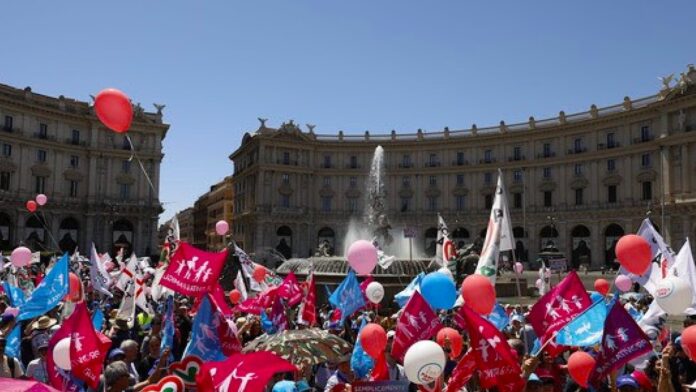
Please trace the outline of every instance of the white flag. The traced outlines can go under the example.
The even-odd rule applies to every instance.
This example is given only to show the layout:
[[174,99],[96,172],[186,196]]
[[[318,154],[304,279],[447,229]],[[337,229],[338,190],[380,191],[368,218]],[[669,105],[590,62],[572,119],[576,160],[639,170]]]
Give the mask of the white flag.
[[134,252],[130,258],[126,266],[118,273],[116,283],[116,287],[126,292],[126,286],[129,282],[134,280],[136,276],[141,274],[139,262]]
[[167,266],[162,266],[156,270],[153,281],[151,291],[151,296],[155,302],[159,302],[160,298],[165,297],[169,295],[174,295],[173,291],[165,287],[160,285],[160,282],[166,270]]
[[449,233],[447,225],[442,216],[438,212],[438,229],[436,241],[436,261],[440,267],[445,266],[448,260],[444,260],[443,253],[443,247],[444,243],[449,237]]
[[499,168],[499,174],[493,203],[490,214],[486,236],[476,270],[476,273],[488,277],[494,285],[495,283],[500,251],[514,250],[514,240],[507,201],[506,192],[503,182],[502,173]]
[[676,257],[674,264],[670,270],[669,275],[678,277],[691,285],[692,295],[692,303],[690,307],[686,309],[684,313],[688,315],[696,315],[696,266],[694,263],[689,239],[687,238],[685,243],[680,250]]
[[245,301],[248,297],[247,293],[246,288],[242,274],[242,270],[238,271],[238,272],[237,276],[234,281],[234,285],[236,289],[240,292],[241,296],[241,301]]
[[92,243],[90,255],[90,278],[93,288],[97,291],[109,297],[113,297],[113,294],[109,291],[109,287],[111,284],[111,277],[106,270],[97,253],[94,243]]
[[253,279],[253,273],[256,265],[246,253],[239,247],[235,243],[235,253],[238,257],[242,268],[242,272],[248,280],[252,291],[262,292],[264,289],[263,285]]
[[637,234],[645,239],[651,246],[653,261],[647,271],[641,276],[630,273],[623,267],[620,268],[620,273],[629,276],[634,282],[638,282],[642,286],[653,296],[657,285],[666,276],[669,269],[675,262],[674,254],[671,248],[665,242],[663,238],[657,231],[647,217],[641,224]]
[[180,228],[178,220],[178,215],[175,214],[173,218],[171,219],[169,227],[169,234],[172,239],[176,241],[180,241]]
[[135,280],[135,304],[149,315],[154,317],[155,312],[151,307],[147,300],[147,297],[145,291],[146,286],[144,285],[144,281],[142,276],[137,276]]
[[132,280],[127,283],[124,290],[124,294],[117,312],[116,318],[124,319],[127,320],[129,328],[132,328],[134,325],[135,313],[135,293],[136,287],[135,281]]

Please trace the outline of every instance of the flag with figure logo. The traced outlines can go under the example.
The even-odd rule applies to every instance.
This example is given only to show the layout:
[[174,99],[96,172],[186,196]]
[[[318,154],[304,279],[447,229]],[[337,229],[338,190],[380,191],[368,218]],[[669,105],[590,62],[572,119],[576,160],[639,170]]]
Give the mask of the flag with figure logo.
[[486,318],[494,325],[501,331],[509,324],[510,319],[505,310],[497,301],[492,311]]
[[329,299],[329,301],[334,308],[340,310],[341,314],[340,322],[342,323],[345,318],[350,317],[353,313],[366,305],[362,292],[354,271],[351,269],[346,277],[334,292]]
[[180,242],[175,253],[171,257],[171,261],[164,274],[161,279],[160,284],[182,294],[196,297],[200,297],[211,291],[213,285],[217,283],[220,274],[227,258],[227,249],[216,253],[200,250],[185,242]]
[[398,293],[394,297],[394,301],[402,308],[404,307],[414,293],[420,291],[420,284],[426,273],[421,272],[409,283],[405,289]]
[[168,349],[173,350],[174,342],[175,328],[173,312],[174,304],[174,299],[173,295],[169,295],[166,300],[165,310],[163,320],[163,327],[161,330],[161,343],[160,347],[161,351],[168,348]]
[[19,288],[10,284],[9,282],[5,281],[3,284],[3,288],[5,293],[8,297],[10,305],[13,307],[19,307],[25,303],[26,299],[23,291]]
[[289,306],[294,306],[299,303],[302,299],[302,291],[299,286],[296,278],[295,274],[291,271],[285,278],[281,284],[278,288],[277,295],[279,297],[287,300]]
[[350,364],[351,364],[351,368],[357,378],[361,379],[367,376],[374,367],[374,361],[364,350],[359,337],[362,330],[367,323],[367,319],[363,318],[360,326],[352,354]]
[[410,299],[403,310],[397,321],[394,339],[391,352],[392,356],[399,361],[403,361],[406,351],[416,342],[429,339],[442,328],[440,321],[436,314],[424,299],[420,293],[415,292]]
[[18,359],[21,363],[21,352],[20,348],[21,336],[21,323],[17,323],[15,327],[11,331],[7,337],[6,340],[5,354],[9,357]]
[[669,271],[669,276],[676,276],[688,283],[691,288],[692,294],[692,298],[691,305],[683,312],[688,315],[696,315],[696,265],[694,262],[689,239],[687,238],[685,243],[677,254],[675,261]]
[[608,311],[606,304],[603,299],[596,302],[587,310],[575,318],[558,331],[556,338],[556,343],[567,346],[590,347],[600,343],[602,338],[604,326]]
[[102,263],[98,254],[94,243],[92,243],[90,254],[90,278],[93,288],[97,291],[111,298],[114,295],[110,292],[109,287],[111,284],[111,277]]
[[447,385],[447,391],[460,391],[469,381],[474,374],[476,367],[476,361],[473,350],[469,350],[459,361],[452,373]]
[[166,270],[167,266],[163,265],[155,270],[154,279],[151,288],[151,296],[154,301],[157,302],[163,297],[165,298],[170,295],[174,295],[174,292],[160,284],[162,278]]
[[210,361],[224,361],[226,358],[222,351],[222,346],[218,330],[220,326],[221,319],[213,309],[211,302],[206,295],[204,296],[194,319],[189,342],[186,347],[182,357],[194,355],[200,358],[205,362]]
[[63,298],[69,293],[68,266],[69,261],[67,253],[59,259],[37,287],[23,305],[19,307],[19,313],[17,317],[17,321],[23,321],[37,317],[46,313],[58,305]]
[[622,366],[632,360],[652,350],[652,346],[648,338],[631,316],[627,312],[618,300],[614,299],[611,304],[605,321],[599,354],[596,359],[596,363],[589,380],[599,381],[610,372]]
[[274,375],[286,372],[294,372],[298,370],[293,364],[271,352],[262,351],[260,352],[240,353],[232,355],[224,361],[208,362],[204,363],[196,378],[197,386],[199,391],[218,391],[223,392],[246,391],[263,391]]
[[316,291],[315,286],[314,273],[311,273],[308,279],[308,283],[307,292],[305,299],[303,302],[301,316],[302,321],[308,325],[311,326],[317,323],[316,306]]
[[514,239],[511,225],[506,192],[503,181],[502,171],[499,169],[496,189],[485,238],[478,264],[476,269],[476,273],[487,277],[494,285],[496,279],[499,255],[501,251],[510,251],[514,250]]
[[118,308],[116,318],[128,320],[127,321],[129,328],[134,327],[136,307],[135,299],[136,285],[135,281],[130,281],[125,288],[121,301]]
[[98,387],[100,377],[103,367],[104,360],[111,343],[108,339],[102,340],[95,330],[91,322],[90,316],[84,301],[77,304],[73,313],[70,317],[73,321],[72,325],[70,350],[71,368],[71,374],[83,381],[90,387],[94,389]]

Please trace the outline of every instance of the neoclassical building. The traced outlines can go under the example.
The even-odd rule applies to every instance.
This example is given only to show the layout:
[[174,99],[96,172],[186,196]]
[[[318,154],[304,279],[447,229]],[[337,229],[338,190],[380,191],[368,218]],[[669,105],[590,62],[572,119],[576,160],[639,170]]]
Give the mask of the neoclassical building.
[[499,167],[503,171],[519,258],[533,260],[549,239],[574,262],[582,257],[596,268],[613,259],[613,243],[621,234],[635,231],[647,214],[675,248],[680,247],[686,237],[696,235],[696,68],[689,66],[676,81],[665,80],[658,94],[640,99],[625,97],[622,103],[600,109],[593,104],[588,111],[539,120],[530,117],[527,122],[465,129],[430,132],[374,134],[318,134],[310,124],[305,132],[291,120],[274,129],[262,118],[258,130],[244,134],[240,147],[229,156],[234,163],[232,236],[248,250],[260,255],[275,249],[294,257],[310,256],[319,242],[328,239],[340,253],[350,218],[360,219],[365,203],[365,183],[375,146],[381,145],[385,151],[388,216],[393,225],[415,228],[420,252],[431,252],[439,213],[444,217],[457,243],[467,243],[484,236]]
[[[134,106],[134,119],[129,134],[138,157],[133,156],[130,143],[124,136],[106,129],[96,117],[90,103],[60,96],[56,98],[34,93],[31,88],[19,89],[4,85],[0,85],[0,225],[0,250],[10,250],[22,242],[35,250],[73,250],[77,245],[82,253],[87,253],[93,240],[100,251],[115,251],[117,247],[128,247],[140,255],[157,254],[157,220],[162,209],[159,199],[160,165],[163,157],[162,142],[169,127],[162,119],[162,106],[158,105],[155,113],[145,112],[139,104]],[[26,210],[25,203],[41,193],[48,195],[48,203],[32,215]],[[152,182],[154,189],[149,184],[136,158],[140,159]]]

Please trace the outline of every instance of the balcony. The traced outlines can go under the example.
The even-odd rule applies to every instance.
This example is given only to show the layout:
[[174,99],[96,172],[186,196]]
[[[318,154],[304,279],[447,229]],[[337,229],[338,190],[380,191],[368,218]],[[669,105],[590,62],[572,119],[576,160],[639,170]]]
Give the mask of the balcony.
[[469,164],[468,160],[457,160],[452,162],[452,166],[462,166],[469,165]]
[[582,148],[578,148],[568,149],[568,155],[579,154],[587,152],[587,148],[583,147]]
[[537,156],[535,156],[539,159],[546,158],[553,158],[556,156],[555,152],[545,152],[543,153],[537,154]]
[[525,156],[513,156],[508,158],[508,162],[521,161],[522,161],[526,159]]
[[65,141],[66,144],[68,144],[76,146],[80,146],[84,147],[87,146],[87,142],[86,141],[82,141],[70,138],[66,138]]
[[606,144],[602,143],[598,143],[597,145],[597,149],[600,150],[617,148],[621,146],[619,142],[614,142],[612,143],[608,143]]
[[319,167],[324,169],[328,169],[335,168],[333,167],[335,166],[330,163],[324,163]]
[[397,166],[402,169],[406,169],[413,168],[414,165],[412,163],[408,162],[404,163],[401,163]]
[[426,162],[424,165],[424,167],[429,168],[440,167],[441,165],[441,163],[439,162]]
[[488,159],[481,159],[479,160],[479,164],[491,164],[496,162],[496,160],[495,158],[492,158]]
[[36,132],[31,136],[34,138],[43,140],[56,141],[56,140],[55,136],[43,134]]
[[633,143],[636,144],[648,142],[655,140],[653,135],[643,135],[643,136],[636,138],[633,139]]
[[286,160],[278,159],[276,162],[277,164],[282,165],[298,166],[298,161],[294,160]]

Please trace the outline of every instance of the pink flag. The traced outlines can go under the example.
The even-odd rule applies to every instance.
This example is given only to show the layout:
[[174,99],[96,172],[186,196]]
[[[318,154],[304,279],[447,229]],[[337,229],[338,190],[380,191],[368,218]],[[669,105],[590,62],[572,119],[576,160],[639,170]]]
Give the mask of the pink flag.
[[277,294],[279,297],[287,300],[289,306],[293,306],[301,302],[302,298],[302,291],[299,286],[296,278],[292,270],[286,277],[278,288]]
[[267,384],[276,373],[298,371],[295,366],[273,353],[264,351],[241,354],[233,354],[226,361],[204,363],[196,379],[198,392],[227,391],[243,391],[256,392],[264,391]]
[[309,282],[307,290],[307,294],[304,301],[301,316],[302,320],[306,323],[311,326],[317,323],[316,310],[316,295],[314,279],[314,274],[312,273],[309,278]]
[[288,325],[288,321],[285,313],[285,309],[281,301],[280,297],[276,297],[275,301],[272,307],[269,317],[274,327],[275,327],[278,333],[286,329]]
[[181,242],[173,256],[171,257],[171,261],[160,281],[161,285],[184,295],[199,297],[211,291],[214,284],[216,284],[219,276],[227,257],[227,249],[218,253],[207,252],[198,249],[185,242]]
[[517,359],[507,341],[506,337],[492,324],[464,304],[459,311],[466,323],[470,341],[479,372],[481,387],[486,388],[491,388],[495,386],[502,387],[519,384],[521,372]]
[[540,340],[544,341],[551,336],[578,315],[582,313],[593,304],[581,281],[575,271],[571,271],[558,285],[547,293],[536,302],[530,311],[528,318]]
[[272,287],[261,293],[254,298],[250,298],[237,305],[234,310],[244,313],[248,313],[258,315],[260,315],[261,311],[270,307],[271,307],[275,300],[277,293],[277,287]]
[[397,322],[395,335],[391,353],[394,358],[403,363],[404,356],[408,348],[418,341],[429,339],[438,331],[443,328],[437,316],[424,299],[420,293],[416,291],[410,298]]
[[210,299],[214,307],[216,307],[219,312],[225,317],[231,317],[233,314],[232,310],[229,307],[226,301],[224,291],[220,285],[216,282],[210,296]]
[[242,346],[236,334],[236,327],[233,320],[226,319],[222,314],[218,313],[220,318],[218,328],[218,335],[220,339],[223,355],[229,356],[235,353],[238,353],[242,351]]
[[447,385],[447,389],[450,391],[458,391],[467,384],[473,375],[476,369],[476,362],[474,354],[472,350],[469,350],[459,361],[454,369]]

